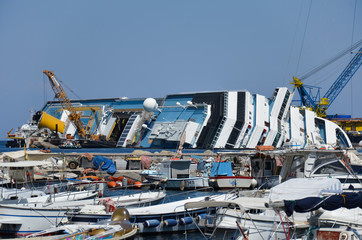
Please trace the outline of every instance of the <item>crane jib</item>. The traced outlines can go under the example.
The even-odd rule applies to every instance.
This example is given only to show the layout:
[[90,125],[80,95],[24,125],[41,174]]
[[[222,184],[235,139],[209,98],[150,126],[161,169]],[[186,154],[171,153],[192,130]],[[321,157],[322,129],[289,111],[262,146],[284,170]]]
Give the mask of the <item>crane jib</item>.
[[58,88],[60,85],[56,78],[53,76],[51,78],[56,84]]

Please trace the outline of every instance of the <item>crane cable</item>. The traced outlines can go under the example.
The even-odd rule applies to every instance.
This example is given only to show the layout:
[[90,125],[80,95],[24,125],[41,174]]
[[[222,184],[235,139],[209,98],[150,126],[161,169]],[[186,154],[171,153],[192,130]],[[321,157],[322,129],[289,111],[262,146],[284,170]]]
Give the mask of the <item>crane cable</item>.
[[[48,80],[46,79],[44,74],[42,74],[43,78],[43,93],[44,103],[46,103],[47,95],[47,90]],[[57,77],[57,80],[68,90],[76,97],[79,99],[82,99],[79,95],[74,92],[73,90]],[[53,100],[57,99],[56,98],[55,95]]]
[[[303,51],[304,43],[307,29],[310,16],[311,9],[312,5],[312,1],[314,0],[311,0],[310,2],[307,18],[305,27],[302,39],[302,42],[300,51],[297,64],[296,73],[298,72],[300,62],[302,53]],[[301,77],[300,80],[302,80]]]
[[83,99],[77,94],[68,86],[62,81],[57,77],[57,79],[60,83],[61,81],[61,84],[67,88],[67,90],[68,90],[75,96],[79,99]]
[[[301,81],[313,75],[322,69],[336,61],[348,53],[352,53],[353,50],[358,47],[362,45],[362,39],[357,42],[353,44],[354,32],[355,26],[356,12],[357,4],[357,0],[355,0],[355,5],[353,21],[352,37],[351,42],[351,46],[344,50],[338,53],[337,55],[326,62],[312,69],[301,76],[299,78]],[[300,62],[303,48],[304,46],[305,37],[309,20],[312,3],[312,0],[311,0],[308,13],[306,25],[304,30],[304,34],[302,40],[302,44],[298,60],[296,72],[298,72]]]
[[46,78],[45,80],[45,76],[46,75],[42,74],[43,80],[43,96],[44,106],[47,102],[47,83],[48,85]]
[[288,73],[288,71],[291,60],[292,55],[296,40],[297,32],[299,28],[302,10],[303,9],[303,5],[304,1],[301,1],[301,6],[300,4],[299,10],[297,24],[295,28],[295,30],[292,42],[289,53],[288,60],[286,68],[284,75],[284,81],[287,82],[288,82],[287,78],[289,78]]
[[[357,0],[355,0],[354,12],[353,21],[352,29],[351,44],[351,48],[350,52],[352,53],[353,48],[352,50],[354,35],[355,26],[356,12],[357,4]],[[350,96],[351,100],[350,104],[351,110],[351,116],[353,116],[353,82],[352,80],[354,79],[351,79],[351,83],[350,88],[351,92]]]
[[316,73],[327,66],[339,59],[352,50],[362,45],[362,39],[361,39],[350,47],[349,47],[346,49],[337,54],[337,55],[326,62],[318,66],[305,74],[298,79],[303,80],[307,78]]

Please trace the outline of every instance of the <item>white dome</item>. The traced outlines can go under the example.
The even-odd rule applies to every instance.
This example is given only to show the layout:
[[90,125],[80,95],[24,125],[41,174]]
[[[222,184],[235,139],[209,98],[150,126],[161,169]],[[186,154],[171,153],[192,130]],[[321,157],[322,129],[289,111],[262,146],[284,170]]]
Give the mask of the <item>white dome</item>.
[[151,98],[146,98],[148,99],[145,99],[143,103],[143,107],[145,110],[145,111],[149,112],[153,112],[157,110],[158,106],[158,105],[155,99]]

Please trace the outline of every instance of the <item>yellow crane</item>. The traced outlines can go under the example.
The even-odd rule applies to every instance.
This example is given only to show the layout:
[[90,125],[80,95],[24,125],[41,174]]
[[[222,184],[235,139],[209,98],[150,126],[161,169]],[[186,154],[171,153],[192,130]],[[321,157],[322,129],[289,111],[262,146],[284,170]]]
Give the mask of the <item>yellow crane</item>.
[[81,116],[73,107],[71,102],[59,81],[56,78],[53,72],[51,71],[43,70],[43,72],[48,78],[50,82],[52,88],[55,94],[55,96],[59,101],[64,109],[68,111],[69,111],[69,118],[75,125],[77,129],[78,133],[81,137],[85,138],[87,134],[87,132],[81,120]]

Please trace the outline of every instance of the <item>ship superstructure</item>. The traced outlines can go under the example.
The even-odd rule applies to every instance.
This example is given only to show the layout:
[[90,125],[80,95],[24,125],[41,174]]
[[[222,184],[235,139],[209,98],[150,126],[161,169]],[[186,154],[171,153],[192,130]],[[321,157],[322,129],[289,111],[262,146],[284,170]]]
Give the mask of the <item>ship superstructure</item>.
[[[107,99],[75,100],[71,101],[74,110],[79,113],[81,121],[90,137],[85,139],[77,132],[77,128],[69,117],[69,112],[63,108],[60,102],[50,101],[34,116],[39,128],[50,128],[52,139],[71,139],[78,140],[85,145],[121,147],[158,148],[176,149],[181,145],[185,148],[216,149],[229,149],[252,148],[263,146],[303,148],[313,145],[325,144],[343,147],[352,147],[351,143],[344,131],[334,123],[326,119],[317,117],[315,113],[307,109],[291,106],[293,94],[288,88],[282,87],[275,89],[272,97],[268,98],[259,94],[253,94],[245,90],[241,91],[228,91],[200,92],[168,95],[163,98],[139,98],[135,99],[121,98]],[[45,131],[34,131],[34,134],[41,134]]]

